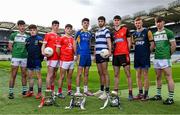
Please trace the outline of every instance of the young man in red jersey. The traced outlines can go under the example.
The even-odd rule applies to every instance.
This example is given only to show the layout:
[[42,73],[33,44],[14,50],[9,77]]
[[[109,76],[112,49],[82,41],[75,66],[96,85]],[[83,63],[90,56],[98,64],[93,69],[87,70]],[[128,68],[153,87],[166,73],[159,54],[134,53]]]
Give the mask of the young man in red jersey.
[[[43,42],[42,48],[41,50],[43,55],[47,57],[47,67],[48,65],[47,70],[48,68],[47,72],[46,83],[46,87],[48,90],[52,90],[54,93],[54,81],[56,77],[57,72],[59,65],[59,60],[58,53],[56,51],[56,43],[57,45],[59,35],[57,34],[59,29],[59,22],[56,20],[55,19],[52,23],[52,31],[46,34]],[[46,54],[45,54],[44,50],[47,46],[48,47],[52,48],[54,53],[52,54],[54,55],[50,56]]]
[[65,98],[65,97],[62,92],[63,82],[66,72],[67,74],[68,90],[68,95],[72,95],[71,85],[72,83],[72,76],[74,68],[74,55],[76,51],[76,45],[75,40],[72,36],[72,28],[73,28],[71,24],[67,24],[65,27],[65,34],[64,36],[60,38],[60,41],[58,45],[57,43],[57,50],[60,57],[60,77],[58,83],[59,83],[59,87],[57,95],[60,98]]
[[118,95],[119,84],[119,80],[120,68],[122,65],[124,68],[125,73],[127,78],[129,90],[129,95],[128,99],[131,100],[133,99],[132,88],[132,82],[130,70],[130,59],[129,54],[131,46],[131,36],[129,31],[128,28],[120,25],[121,23],[121,17],[119,15],[115,15],[113,19],[114,27],[114,34],[113,38],[114,42],[113,61],[112,62],[115,76],[114,83],[115,81],[114,87],[114,91],[112,91],[113,94]]

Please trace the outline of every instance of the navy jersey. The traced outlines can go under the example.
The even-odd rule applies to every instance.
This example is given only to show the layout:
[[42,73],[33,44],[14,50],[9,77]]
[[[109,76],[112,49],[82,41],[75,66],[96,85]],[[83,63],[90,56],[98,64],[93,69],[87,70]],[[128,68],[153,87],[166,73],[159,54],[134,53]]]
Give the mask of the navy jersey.
[[150,56],[150,43],[153,39],[152,34],[152,32],[145,28],[143,30],[139,32],[135,31],[132,35],[133,36],[133,40],[132,41],[134,42],[135,46],[135,50],[134,57],[137,58],[148,58],[149,60]]
[[90,51],[91,46],[90,45],[92,44],[90,44],[92,36],[92,34],[88,31],[79,30],[76,34],[75,37],[77,45],[77,54],[84,55],[90,54],[91,52],[90,53],[91,49]]
[[32,36],[27,39],[26,40],[26,47],[28,54],[28,58],[30,59],[43,60],[43,57],[41,53],[41,49],[43,38],[37,35],[36,36]]

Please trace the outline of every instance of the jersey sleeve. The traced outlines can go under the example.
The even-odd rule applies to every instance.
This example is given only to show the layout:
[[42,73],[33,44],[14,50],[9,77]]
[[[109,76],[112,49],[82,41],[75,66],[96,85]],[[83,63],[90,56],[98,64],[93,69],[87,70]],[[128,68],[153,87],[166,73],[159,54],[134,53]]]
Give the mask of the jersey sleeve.
[[43,40],[44,39],[40,36],[38,36],[38,45],[41,46],[42,46]]
[[16,33],[12,33],[9,38],[9,43],[13,43],[14,42],[15,34]]
[[169,41],[175,41],[175,37],[173,32],[171,30],[167,30],[167,36]]
[[150,42],[154,41],[152,32],[149,30],[148,31],[148,38],[149,42]]
[[131,37],[131,34],[128,28],[126,32],[126,37],[129,38],[127,37]]
[[105,34],[106,39],[107,38],[111,38],[110,32],[107,28],[107,30]]
[[75,40],[77,44],[80,44],[80,30],[76,33],[75,38]]
[[131,37],[132,44],[135,44],[135,39],[134,41],[135,38],[133,33]]
[[45,35],[43,42],[45,44],[47,44],[49,36],[50,35],[46,34]]

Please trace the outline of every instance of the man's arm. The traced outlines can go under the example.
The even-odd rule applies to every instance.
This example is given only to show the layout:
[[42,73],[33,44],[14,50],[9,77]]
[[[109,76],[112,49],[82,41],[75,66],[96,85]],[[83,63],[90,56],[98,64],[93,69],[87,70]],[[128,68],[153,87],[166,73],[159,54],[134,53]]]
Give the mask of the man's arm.
[[12,50],[13,43],[9,42],[8,44],[8,48],[11,52]]
[[76,56],[76,42],[77,41],[73,40],[73,49]]
[[150,45],[150,50],[152,53],[153,49],[154,51],[155,45],[152,32],[149,30],[148,33],[148,37]]
[[42,56],[43,55],[45,55],[44,51],[46,44],[47,43],[43,43],[41,49]]
[[171,47],[170,45],[171,49],[171,56],[176,50],[176,41],[174,40],[172,41],[170,41]]
[[131,49],[131,48],[132,40],[131,42],[132,39],[129,29],[127,29],[126,36],[127,37],[129,52]]
[[109,56],[111,56],[112,52],[112,51],[111,38],[107,38],[107,42],[109,51]]
[[131,49],[131,37],[127,37],[128,44],[129,52]]

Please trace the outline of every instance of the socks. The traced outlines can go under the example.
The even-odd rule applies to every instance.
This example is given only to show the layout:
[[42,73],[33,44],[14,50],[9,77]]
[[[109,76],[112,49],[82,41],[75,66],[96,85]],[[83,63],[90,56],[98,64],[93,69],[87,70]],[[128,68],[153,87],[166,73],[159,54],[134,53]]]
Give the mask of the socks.
[[129,95],[131,95],[132,97],[133,93],[132,95],[132,90],[129,90]]
[[161,96],[161,88],[157,88],[157,95]]
[[145,90],[144,95],[144,97],[147,97],[148,95],[148,90]]
[[88,86],[84,86],[84,92],[88,92]]
[[143,89],[139,89],[139,94],[143,94]]
[[72,89],[71,85],[68,85],[68,92],[72,90]]
[[109,91],[109,87],[106,87],[105,89],[106,93],[107,93],[111,92]]
[[38,88],[38,93],[41,93],[42,89],[43,88]]
[[173,99],[174,95],[174,91],[169,91],[169,97],[167,98],[172,99]]
[[51,85],[51,89],[54,93],[54,89],[55,89],[54,85]]
[[22,86],[22,92],[26,92],[27,90],[27,86]]
[[29,87],[29,91],[33,91],[33,87]]
[[104,85],[101,85],[100,88],[101,91],[104,91]]
[[76,92],[79,93],[80,93],[80,87],[76,87]]
[[11,95],[14,91],[14,88],[9,88],[9,92]]
[[62,88],[58,88],[58,92],[59,94],[62,93]]

